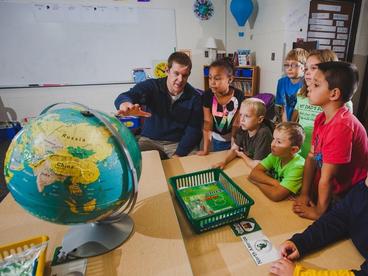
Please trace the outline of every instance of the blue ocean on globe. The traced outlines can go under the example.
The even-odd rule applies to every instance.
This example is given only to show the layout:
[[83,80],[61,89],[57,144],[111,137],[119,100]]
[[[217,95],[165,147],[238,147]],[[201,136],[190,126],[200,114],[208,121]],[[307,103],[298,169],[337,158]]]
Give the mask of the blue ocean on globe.
[[[4,165],[4,172],[8,189],[16,201],[25,209],[32,214],[40,218],[54,223],[65,224],[73,224],[90,222],[102,219],[123,205],[131,196],[133,189],[133,185],[131,169],[120,147],[115,138],[102,122],[93,115],[84,113],[80,108],[61,108],[39,116],[26,125],[12,141],[7,152]],[[135,138],[127,128],[116,118],[99,112],[113,127],[124,140],[127,150],[133,162],[139,179],[141,171],[141,154]]]

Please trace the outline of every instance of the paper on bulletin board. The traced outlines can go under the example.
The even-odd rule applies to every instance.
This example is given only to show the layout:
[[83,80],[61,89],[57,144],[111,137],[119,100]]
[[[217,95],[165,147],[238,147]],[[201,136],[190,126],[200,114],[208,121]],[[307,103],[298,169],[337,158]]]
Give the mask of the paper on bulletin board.
[[349,20],[349,15],[347,14],[333,14],[333,19],[336,20],[345,20],[345,21]]
[[332,26],[320,25],[310,25],[309,29],[312,31],[323,31],[332,32],[336,32],[336,26]]
[[331,46],[329,45],[319,45],[318,49],[322,50],[325,49],[331,50]]
[[309,20],[309,24],[324,25],[332,26],[333,24],[333,20],[320,19],[312,18],[310,19]]
[[345,46],[346,44],[346,40],[333,40],[332,43],[332,45],[336,45]]
[[329,19],[329,15],[331,14],[328,13],[312,13],[312,18],[321,19]]
[[334,39],[335,37],[335,33],[321,32],[308,32],[308,37],[325,38],[330,38]]
[[308,41],[317,41],[319,45],[330,45],[330,39],[314,38],[308,38],[307,42]]
[[341,6],[335,5],[334,5],[318,4],[317,7],[318,10],[331,11],[340,12],[341,10]]
[[343,39],[347,40],[348,39],[348,35],[346,34],[337,34],[336,37],[336,39]]
[[346,27],[337,27],[337,32],[340,33],[348,33],[348,28]]
[[335,52],[345,52],[346,48],[347,47],[337,46],[333,46],[332,50]]

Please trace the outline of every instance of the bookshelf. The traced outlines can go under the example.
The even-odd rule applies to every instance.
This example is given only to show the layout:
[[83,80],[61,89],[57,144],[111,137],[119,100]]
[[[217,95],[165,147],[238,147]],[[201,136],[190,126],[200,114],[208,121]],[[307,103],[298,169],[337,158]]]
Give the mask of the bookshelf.
[[[251,97],[259,93],[259,66],[236,66],[234,73],[234,79],[231,85],[239,89],[244,92],[245,97]],[[204,89],[207,90],[209,89],[209,66],[205,65],[203,69],[204,75]]]

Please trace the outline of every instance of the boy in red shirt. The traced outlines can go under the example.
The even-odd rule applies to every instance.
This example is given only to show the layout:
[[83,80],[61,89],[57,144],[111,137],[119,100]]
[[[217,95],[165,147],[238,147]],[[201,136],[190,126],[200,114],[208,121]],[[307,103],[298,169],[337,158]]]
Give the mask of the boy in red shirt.
[[315,119],[311,150],[306,159],[301,193],[293,205],[293,211],[300,216],[314,220],[319,218],[328,208],[332,198],[341,198],[355,185],[367,177],[368,141],[365,129],[355,116],[345,107],[345,103],[350,100],[358,85],[358,72],[355,65],[349,63],[336,61],[317,64],[318,70],[311,84],[308,88],[309,104],[321,106],[323,110]]

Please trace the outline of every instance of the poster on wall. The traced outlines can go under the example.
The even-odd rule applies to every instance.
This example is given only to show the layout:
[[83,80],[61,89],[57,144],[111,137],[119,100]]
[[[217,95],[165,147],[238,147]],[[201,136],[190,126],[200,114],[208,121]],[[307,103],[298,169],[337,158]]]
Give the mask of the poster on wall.
[[352,27],[354,4],[353,2],[339,1],[328,1],[312,0],[310,3],[310,8],[308,24],[307,41],[317,41],[318,43],[317,49],[330,49],[335,52],[340,60],[347,60],[349,48],[351,45],[350,35]]

